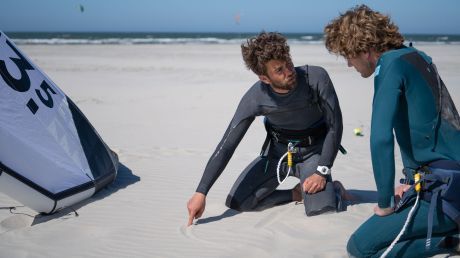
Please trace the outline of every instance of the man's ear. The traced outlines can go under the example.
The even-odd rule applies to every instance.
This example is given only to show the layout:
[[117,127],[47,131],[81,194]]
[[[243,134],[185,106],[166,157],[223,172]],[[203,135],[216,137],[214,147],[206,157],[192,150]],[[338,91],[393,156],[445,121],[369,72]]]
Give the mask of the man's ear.
[[260,80],[266,84],[271,84],[271,82],[269,78],[267,77],[269,76],[264,75],[260,75],[258,76]]

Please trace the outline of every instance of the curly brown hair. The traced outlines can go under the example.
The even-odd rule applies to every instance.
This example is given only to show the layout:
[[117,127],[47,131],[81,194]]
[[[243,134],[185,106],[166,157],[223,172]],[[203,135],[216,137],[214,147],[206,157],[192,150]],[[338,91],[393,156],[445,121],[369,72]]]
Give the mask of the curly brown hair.
[[400,33],[398,27],[391,21],[389,16],[374,11],[365,5],[358,5],[330,22],[324,29],[325,37],[325,44],[329,52],[341,55],[347,58],[352,58],[361,53],[367,52],[372,49],[378,53],[382,53],[389,50],[399,48],[403,45],[404,39]]
[[249,38],[246,42],[241,45],[242,53],[243,58],[247,68],[253,72],[258,75],[266,75],[266,69],[265,65],[268,61],[272,60],[276,60],[291,61],[290,51],[290,47],[288,46],[286,38],[280,34],[275,32],[261,32],[258,36]]

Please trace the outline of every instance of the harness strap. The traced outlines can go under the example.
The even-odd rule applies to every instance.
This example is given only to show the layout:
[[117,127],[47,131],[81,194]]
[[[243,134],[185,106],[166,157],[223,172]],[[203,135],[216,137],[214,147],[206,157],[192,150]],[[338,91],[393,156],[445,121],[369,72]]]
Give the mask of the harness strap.
[[425,246],[426,250],[429,250],[431,245],[431,241],[433,225],[433,218],[435,210],[437,206],[438,197],[439,195],[440,189],[436,189],[433,193],[431,198],[429,210],[428,215],[428,225],[426,242]]
[[264,124],[267,134],[261,149],[260,156],[268,156],[267,150],[272,142],[276,142],[284,144],[289,144],[289,142],[297,142],[296,147],[306,147],[315,144],[318,140],[326,135],[327,129],[324,123],[318,127],[301,130],[291,130],[274,128],[265,118]]
[[269,134],[267,132],[267,134],[261,149],[260,156],[267,156],[268,154],[267,155],[266,151],[271,142],[271,138]]
[[266,121],[267,132],[272,139],[273,140],[280,143],[287,144],[290,142],[298,142],[297,146],[302,147],[306,147],[315,144],[318,140],[323,138],[327,133],[327,128],[325,122],[319,126],[314,128],[310,128],[303,130],[291,130],[276,128],[272,126]]

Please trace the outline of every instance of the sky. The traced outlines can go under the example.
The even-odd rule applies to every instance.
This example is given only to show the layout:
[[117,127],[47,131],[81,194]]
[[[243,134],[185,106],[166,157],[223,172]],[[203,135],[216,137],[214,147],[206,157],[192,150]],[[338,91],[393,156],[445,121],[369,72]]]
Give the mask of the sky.
[[[13,32],[170,32],[232,32],[239,33],[246,32],[275,31],[283,33],[321,33],[324,27],[329,21],[357,4],[366,4],[373,9],[389,15],[399,27],[402,33],[427,34],[460,34],[460,0],[378,0],[368,1],[336,0],[214,0],[61,0],[1,0],[0,11],[0,31]],[[81,4],[84,10],[79,9]]]

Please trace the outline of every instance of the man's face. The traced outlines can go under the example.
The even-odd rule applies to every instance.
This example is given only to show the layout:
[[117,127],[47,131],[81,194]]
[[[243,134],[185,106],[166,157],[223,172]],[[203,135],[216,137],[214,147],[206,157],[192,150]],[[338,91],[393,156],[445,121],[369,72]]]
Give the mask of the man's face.
[[347,62],[348,67],[353,67],[360,73],[363,78],[367,78],[372,75],[375,69],[369,59],[369,53],[361,53],[355,57],[351,58],[345,58]]
[[287,93],[295,87],[296,83],[296,73],[293,64],[291,60],[286,61],[280,60],[270,60],[265,64],[266,70],[266,74],[258,77],[265,83],[271,85],[276,92],[281,93]]

